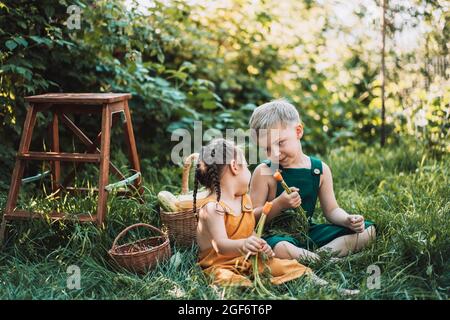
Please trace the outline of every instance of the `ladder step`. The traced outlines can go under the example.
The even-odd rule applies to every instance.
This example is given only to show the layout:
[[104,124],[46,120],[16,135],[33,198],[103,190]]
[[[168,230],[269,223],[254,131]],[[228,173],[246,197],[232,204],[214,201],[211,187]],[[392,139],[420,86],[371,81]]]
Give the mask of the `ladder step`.
[[[90,192],[98,192],[98,188],[93,188],[75,187],[66,187],[63,189],[67,192],[73,193]],[[118,195],[127,194],[133,194],[125,188],[120,188],[116,190],[116,191]]]
[[48,214],[27,211],[21,210],[16,210],[16,211],[4,214],[5,219],[10,220],[15,220],[38,219],[43,219],[49,216],[51,220],[70,220],[84,222],[92,222],[96,221],[96,217],[88,214],[72,214],[56,212],[52,212]]
[[100,154],[84,153],[72,153],[50,152],[28,152],[26,153],[19,153],[17,156],[18,159],[27,160],[49,160],[60,161],[81,162],[100,162]]

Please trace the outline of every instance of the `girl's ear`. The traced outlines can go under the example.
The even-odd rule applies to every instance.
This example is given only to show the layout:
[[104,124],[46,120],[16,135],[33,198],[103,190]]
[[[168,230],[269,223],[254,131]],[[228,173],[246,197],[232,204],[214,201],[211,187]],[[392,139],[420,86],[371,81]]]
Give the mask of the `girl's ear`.
[[301,139],[303,136],[303,124],[299,123],[301,124],[297,125],[296,130],[297,139]]
[[230,168],[230,170],[233,175],[237,175],[238,173],[238,164],[236,160],[234,159],[232,160],[231,161],[229,166]]

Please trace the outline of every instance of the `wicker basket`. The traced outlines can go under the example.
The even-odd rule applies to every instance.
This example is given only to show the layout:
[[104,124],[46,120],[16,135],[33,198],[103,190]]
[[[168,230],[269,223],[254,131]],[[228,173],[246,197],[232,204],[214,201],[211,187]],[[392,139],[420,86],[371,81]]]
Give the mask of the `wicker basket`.
[[[168,237],[160,230],[148,224],[142,223],[138,223],[125,228],[116,238],[113,243],[112,247],[108,252],[111,258],[120,266],[129,270],[140,274],[145,273],[158,263],[168,259],[171,255],[170,243]],[[118,240],[124,236],[128,231],[138,227],[144,227],[154,231],[161,235],[153,237],[150,237],[130,243],[118,246],[117,245]]]
[[[192,200],[185,200],[182,205],[183,209],[177,212],[167,212],[160,208],[160,215],[163,225],[167,228],[170,239],[172,241],[177,245],[183,247],[188,247],[196,242],[196,233],[198,221],[198,209],[194,213],[192,205]],[[189,175],[192,163],[198,159],[199,153],[193,153],[185,159],[184,163],[182,179],[182,189],[181,194],[187,196],[189,192]],[[197,199],[197,208],[201,207],[203,198]],[[189,195],[185,198],[189,199]]]

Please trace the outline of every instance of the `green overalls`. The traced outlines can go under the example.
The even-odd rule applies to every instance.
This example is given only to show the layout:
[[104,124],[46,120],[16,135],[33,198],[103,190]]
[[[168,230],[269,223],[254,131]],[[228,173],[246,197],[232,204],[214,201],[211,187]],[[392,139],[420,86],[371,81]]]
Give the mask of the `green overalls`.
[[[279,168],[286,183],[290,187],[295,187],[299,189],[299,193],[302,200],[301,205],[307,214],[309,223],[309,228],[307,237],[302,240],[294,235],[281,234],[277,231],[269,230],[280,226],[275,223],[268,224],[268,232],[266,232],[264,238],[273,249],[278,242],[285,241],[290,242],[296,246],[312,250],[319,248],[337,238],[346,235],[355,233],[348,228],[329,223],[323,224],[316,224],[312,222],[312,219],[318,196],[320,176],[323,172],[322,167],[322,162],[314,157],[310,157],[311,163],[311,169],[303,168],[283,168],[279,164]],[[277,184],[276,197],[278,197],[284,190],[279,182]],[[374,224],[373,222],[365,220],[365,229]],[[262,161],[271,168],[271,160]],[[283,211],[280,216],[286,213]]]

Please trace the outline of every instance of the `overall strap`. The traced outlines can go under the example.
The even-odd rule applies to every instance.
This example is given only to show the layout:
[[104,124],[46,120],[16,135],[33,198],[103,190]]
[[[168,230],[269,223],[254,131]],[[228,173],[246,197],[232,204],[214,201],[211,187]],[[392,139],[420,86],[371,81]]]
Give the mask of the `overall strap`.
[[282,169],[282,167],[279,163],[278,168],[275,168],[278,166],[272,166],[272,164],[271,160],[267,159],[265,160],[263,160],[262,163],[266,164],[271,170],[273,174],[275,173],[277,169]]
[[209,196],[203,200],[203,202],[201,206],[201,208],[205,207],[207,204],[212,202],[218,204],[220,204],[222,207],[222,203],[221,205],[220,202],[217,201],[216,195],[211,195]]
[[319,159],[312,157],[310,157],[311,161],[311,174],[313,177],[313,185],[314,197],[317,199],[319,189],[320,181],[320,177],[323,173],[322,163]]
[[262,163],[266,164],[270,169],[271,165],[271,160],[267,159],[265,160],[263,160]]

